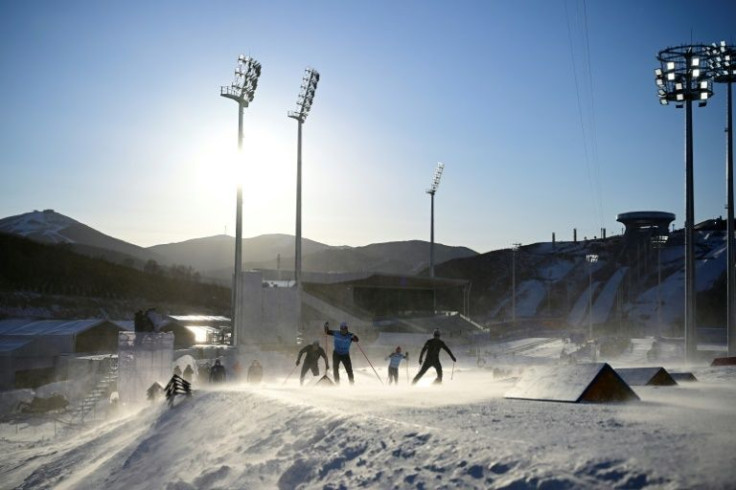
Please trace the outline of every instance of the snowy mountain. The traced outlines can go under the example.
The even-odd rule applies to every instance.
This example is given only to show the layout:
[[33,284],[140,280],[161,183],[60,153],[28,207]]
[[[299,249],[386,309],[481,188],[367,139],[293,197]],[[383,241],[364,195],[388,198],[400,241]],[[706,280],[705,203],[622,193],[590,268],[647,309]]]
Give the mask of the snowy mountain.
[[[435,244],[436,274],[440,277],[470,280],[469,315],[477,322],[502,331],[547,328],[585,330],[591,326],[602,334],[641,334],[682,336],[684,261],[683,230],[674,230],[663,248],[656,248],[647,240],[629,240],[622,236],[574,242],[539,243],[522,246],[515,251],[508,249],[479,254],[467,248]],[[123,262],[122,257],[134,257],[137,261],[155,260],[163,266],[178,264],[191,267],[206,278],[218,278],[228,285],[232,272],[234,239],[223,235],[155,246],[145,249],[105,235],[68,217],[46,209],[0,220],[0,231],[53,243],[68,243],[77,251],[90,255],[117,254],[117,262]],[[368,271],[401,274],[427,273],[430,243],[422,241],[390,242],[357,247],[335,247],[303,239],[303,267],[305,271]],[[696,319],[699,327],[722,327],[725,323],[725,281],[726,259],[725,224],[722,220],[710,220],[698,225],[696,233]],[[275,234],[243,239],[244,268],[293,270],[294,236]],[[596,263],[588,263],[587,255],[597,255]]]
[[[491,252],[474,257],[447,261],[437,266],[437,274],[443,277],[460,278],[472,281],[470,313],[475,320],[489,326],[497,324],[506,329],[514,323],[514,329],[558,328],[587,330],[591,323],[597,332],[604,334],[681,336],[684,294],[684,257],[683,230],[675,230],[662,248],[656,248],[647,240],[630,240],[623,236],[575,242],[540,243],[523,246],[516,251],[510,249]],[[715,221],[712,227],[702,226],[696,232],[696,319],[699,327],[722,327],[725,323],[726,234],[720,227],[726,223]],[[596,262],[587,262],[588,255],[595,255]]]
[[121,262],[126,258],[132,258],[144,262],[148,260],[161,260],[161,257],[144,248],[129,243],[104,234],[86,225],[48,208],[42,211],[36,211],[0,219],[0,232],[17,235],[42,243],[59,244],[68,244],[74,250],[85,255],[98,256],[105,256],[117,262]]
[[[117,262],[123,262],[127,256],[143,262],[154,260],[163,266],[180,265],[191,267],[205,277],[229,282],[232,274],[235,243],[232,237],[224,235],[200,238],[144,248],[107,236],[77,221],[51,210],[43,210],[10,217],[0,220],[0,232],[14,234],[45,243],[68,243],[75,251],[94,256],[105,255]],[[417,274],[428,267],[430,243],[419,240],[373,244],[361,247],[331,246],[302,237],[302,270],[319,272],[368,271],[401,274]],[[295,237],[287,234],[268,234],[243,239],[243,269],[254,269],[293,270],[294,260]],[[435,243],[436,263],[455,258],[474,256],[478,253],[465,247],[452,247]]]

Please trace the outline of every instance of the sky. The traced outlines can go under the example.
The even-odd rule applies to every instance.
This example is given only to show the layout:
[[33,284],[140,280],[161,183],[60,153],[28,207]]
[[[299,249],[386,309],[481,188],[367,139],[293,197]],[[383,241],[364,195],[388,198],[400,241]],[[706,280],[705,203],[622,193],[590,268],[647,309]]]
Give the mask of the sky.
[[[684,110],[659,105],[654,80],[658,50],[686,43],[736,42],[736,2],[531,0],[530,1],[225,1],[90,2],[74,1],[0,2],[0,218],[49,208],[115,237],[144,247],[234,232],[237,181],[244,187],[243,237],[295,232],[297,123],[286,114],[295,107],[304,68],[314,67],[321,75],[312,109],[303,127],[302,236],[327,244],[356,246],[413,239],[430,240],[431,200],[427,193],[438,161],[446,166],[434,200],[435,241],[483,252],[544,241],[580,238],[621,233],[618,212],[652,210],[676,213],[676,227],[684,226]],[[725,148],[726,101],[724,85],[718,85],[707,107],[694,109],[695,219],[699,221],[726,215]],[[219,96],[221,86],[230,84],[239,54],[250,55],[263,65],[254,101],[244,112],[244,151],[237,153],[237,103]]]

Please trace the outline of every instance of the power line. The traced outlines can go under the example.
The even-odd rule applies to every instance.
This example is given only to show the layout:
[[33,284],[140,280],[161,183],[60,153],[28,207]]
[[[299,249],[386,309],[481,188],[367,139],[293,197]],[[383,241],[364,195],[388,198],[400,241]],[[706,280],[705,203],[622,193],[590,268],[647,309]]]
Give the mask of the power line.
[[[581,81],[578,76],[578,62],[576,58],[576,40],[573,35],[573,28],[571,24],[571,17],[566,0],[564,3],[574,81],[577,101],[579,121],[582,135],[584,155],[588,180],[594,208],[597,212],[597,219],[603,229],[604,219],[600,173],[597,144],[597,138],[595,120],[595,104],[590,57],[590,47],[587,24],[587,9],[583,0],[575,13],[578,20],[576,24],[579,35],[579,43],[583,52],[580,63],[580,69],[587,94],[585,98],[588,102],[587,111],[581,88]],[[578,19],[582,18],[582,22]]]

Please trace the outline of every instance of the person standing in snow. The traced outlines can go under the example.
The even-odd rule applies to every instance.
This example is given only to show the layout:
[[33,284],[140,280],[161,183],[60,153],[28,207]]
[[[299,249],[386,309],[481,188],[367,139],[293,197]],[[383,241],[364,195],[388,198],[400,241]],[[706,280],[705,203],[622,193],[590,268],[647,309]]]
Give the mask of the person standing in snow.
[[403,359],[408,359],[408,353],[402,354],[402,350],[400,346],[397,346],[394,352],[387,356],[385,360],[389,360],[388,375],[388,382],[389,386],[392,382],[398,384],[398,369],[400,364]]
[[325,351],[319,344],[319,340],[314,340],[312,343],[306,346],[299,351],[296,363],[297,367],[300,363],[303,354],[305,358],[301,371],[300,380],[300,384],[303,384],[306,373],[311,369],[313,376],[317,376],[319,374],[318,361],[320,357],[324,358],[325,366],[325,374],[329,368],[329,363]]
[[183,372],[182,376],[187,382],[191,383],[192,381],[193,376],[194,372],[190,364],[187,364],[186,367]]
[[210,382],[215,383],[224,382],[226,379],[226,371],[224,366],[222,366],[221,362],[218,358],[210,370]]
[[347,322],[341,322],[339,331],[329,329],[329,323],[325,321],[324,328],[325,335],[334,336],[333,353],[333,374],[335,383],[339,384],[339,364],[342,363],[346,371],[350,384],[354,384],[354,379],[350,354],[350,347],[353,342],[358,342],[359,340],[357,336],[349,332]]
[[263,377],[263,368],[258,360],[253,360],[247,371],[246,380],[249,384],[257,384],[261,382]]
[[[433,338],[426,341],[420,353],[419,360],[421,366],[420,370],[414,378],[411,384],[416,384],[430,367],[434,367],[436,371],[437,375],[435,383],[441,383],[443,374],[441,364],[439,358],[440,349],[444,349],[454,362],[456,362],[456,358],[444,342],[440,338],[440,330],[434,330]],[[424,357],[426,352],[426,359]],[[424,358],[424,362],[421,360]]]

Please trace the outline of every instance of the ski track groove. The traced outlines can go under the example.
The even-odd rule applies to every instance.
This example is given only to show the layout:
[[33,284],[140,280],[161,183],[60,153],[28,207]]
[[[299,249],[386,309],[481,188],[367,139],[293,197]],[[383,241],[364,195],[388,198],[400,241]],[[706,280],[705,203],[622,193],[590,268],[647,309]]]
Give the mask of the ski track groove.
[[[140,423],[139,417],[133,416],[110,424],[106,427],[102,426],[88,430],[85,434],[62,440],[54,446],[46,456],[47,461],[40,464],[16,487],[18,490],[54,488],[80,488],[75,484],[80,478],[96,469],[102,462],[94,463],[100,459],[107,462],[114,454],[124,450],[118,447],[121,442],[129,442],[133,440],[147,429],[147,425]],[[70,475],[74,475],[70,482],[65,481]],[[17,467],[22,467],[25,462]]]

